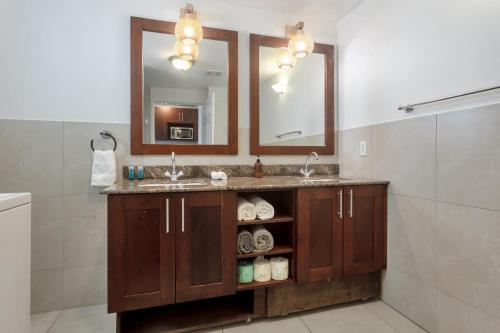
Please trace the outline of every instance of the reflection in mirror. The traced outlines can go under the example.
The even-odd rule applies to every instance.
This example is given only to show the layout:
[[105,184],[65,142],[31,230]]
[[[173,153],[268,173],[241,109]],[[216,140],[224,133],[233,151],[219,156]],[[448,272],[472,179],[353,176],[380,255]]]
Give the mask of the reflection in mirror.
[[261,146],[325,146],[325,54],[314,53],[304,58],[298,59],[293,69],[288,71],[282,70],[278,67],[278,60],[283,51],[279,48],[259,46],[259,141]]
[[228,47],[227,41],[204,39],[199,43],[199,55],[194,62],[191,68],[184,71],[173,66],[176,53],[174,47],[176,40],[174,35],[147,31],[143,31],[143,113],[143,144],[176,144],[223,145],[228,144]]

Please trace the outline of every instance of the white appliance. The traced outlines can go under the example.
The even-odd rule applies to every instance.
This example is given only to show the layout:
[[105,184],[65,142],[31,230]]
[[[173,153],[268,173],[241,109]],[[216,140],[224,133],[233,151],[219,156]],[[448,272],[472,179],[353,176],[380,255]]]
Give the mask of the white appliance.
[[30,333],[30,296],[31,248],[31,193],[0,193],[0,265],[1,269],[0,274],[0,331],[4,332],[21,333]]

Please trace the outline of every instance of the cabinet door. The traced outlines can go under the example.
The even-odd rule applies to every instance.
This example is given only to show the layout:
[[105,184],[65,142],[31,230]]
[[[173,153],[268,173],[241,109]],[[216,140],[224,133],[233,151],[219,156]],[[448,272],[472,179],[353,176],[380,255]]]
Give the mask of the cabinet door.
[[384,269],[385,257],[385,236],[386,228],[385,224],[386,206],[386,187],[383,185],[372,185],[368,186],[354,186],[344,188],[344,228],[344,237],[343,268],[344,276],[378,271]]
[[298,242],[297,243],[297,279],[299,283],[325,280],[329,280],[341,277],[342,259],[342,222],[339,201],[341,200],[342,188],[328,188],[306,188],[298,190],[297,227]]
[[166,216],[172,212],[167,205],[170,199],[161,195],[111,195],[108,199],[108,312],[118,312],[173,303],[175,294],[175,265],[174,261],[175,242],[173,225],[167,225],[172,221],[172,216]]
[[236,242],[236,197],[235,193],[225,191],[223,192],[205,192],[178,194],[176,198],[176,220],[177,224],[176,235],[176,302],[181,302],[233,294],[235,290]]

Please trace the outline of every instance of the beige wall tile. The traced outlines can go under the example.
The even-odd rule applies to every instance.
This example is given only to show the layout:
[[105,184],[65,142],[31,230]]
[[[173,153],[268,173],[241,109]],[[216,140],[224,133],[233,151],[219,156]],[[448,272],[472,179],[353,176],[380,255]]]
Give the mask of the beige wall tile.
[[30,192],[36,195],[60,195],[62,191],[62,180],[61,176],[63,164],[62,157],[62,122],[11,120],[0,120],[0,159],[2,163],[2,177],[0,177],[0,192]]
[[31,236],[31,271],[40,270],[63,268],[63,222],[62,218],[56,218],[52,219],[32,219]]
[[106,219],[107,215],[107,196],[98,194],[66,194],[64,197],[64,212],[63,214],[64,218],[81,217],[91,217],[95,218],[97,217]]
[[[373,178],[373,161],[372,128],[371,126],[362,127],[353,129],[345,130],[339,132],[338,153],[339,158],[340,174],[344,176],[351,176],[369,178]],[[361,157],[360,155],[360,141],[367,141],[367,157]]]
[[437,124],[438,132],[438,169],[438,199],[442,201],[498,210],[500,209],[500,105],[494,105],[460,112],[456,112],[439,115]]
[[63,269],[57,269],[55,270],[44,270],[32,272],[31,279],[31,313],[39,313],[63,309],[63,288],[60,287],[63,285]]
[[63,253],[64,267],[90,266],[102,264],[106,263],[107,246],[106,217],[87,217],[65,218],[64,223]]
[[58,195],[32,195],[32,220],[51,219],[61,219],[63,216],[63,198],[62,193]]
[[64,269],[64,285],[62,289],[64,290],[64,308],[70,308],[101,304],[106,303],[106,293],[107,287],[106,283],[107,265],[100,265],[98,266],[92,266],[69,268]]
[[391,180],[390,193],[412,196],[434,200],[436,199],[436,116],[423,117],[376,125],[373,126],[373,174],[376,179]]
[[406,273],[431,285],[436,285],[436,268],[437,236],[436,205],[435,201],[403,196],[397,195],[389,195],[388,206],[388,265],[396,268]]
[[37,314],[31,316],[31,333],[48,333],[50,328],[54,323],[59,315],[61,311],[51,311],[53,312],[48,312]]
[[385,302],[413,321],[417,323],[429,332],[436,333],[436,317],[437,289],[393,267],[389,267],[383,274],[382,279],[382,292],[381,299]]
[[464,303],[457,299],[442,292],[438,292],[438,305],[437,309],[438,331],[440,333],[471,333],[475,332],[480,333],[498,333],[500,329],[500,321],[492,316],[485,313],[469,305]]
[[90,148],[90,141],[94,138],[95,148],[107,149],[113,146],[112,140],[102,140],[99,134],[102,130],[109,130],[117,140],[116,158],[118,175],[121,175],[120,170],[123,165],[134,164],[142,164],[142,158],[130,156],[129,139],[129,124],[86,123],[64,122],[64,194],[77,194],[98,193],[101,188],[97,188],[91,187],[90,183],[92,160],[92,152]]
[[493,315],[500,319],[500,212],[442,203],[438,203],[438,273],[439,287],[443,290],[461,300]]

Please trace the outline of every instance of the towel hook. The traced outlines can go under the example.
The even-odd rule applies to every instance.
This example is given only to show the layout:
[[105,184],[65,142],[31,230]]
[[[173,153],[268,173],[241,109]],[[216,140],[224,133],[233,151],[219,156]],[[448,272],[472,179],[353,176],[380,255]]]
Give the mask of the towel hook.
[[[117,146],[117,142],[113,135],[109,132],[105,130],[103,131],[101,131],[100,134],[103,139],[107,139],[110,138],[113,140],[114,144],[113,152],[114,151],[116,151]],[[93,143],[95,143],[94,142],[93,138],[90,143],[90,146],[92,151],[95,151]]]

